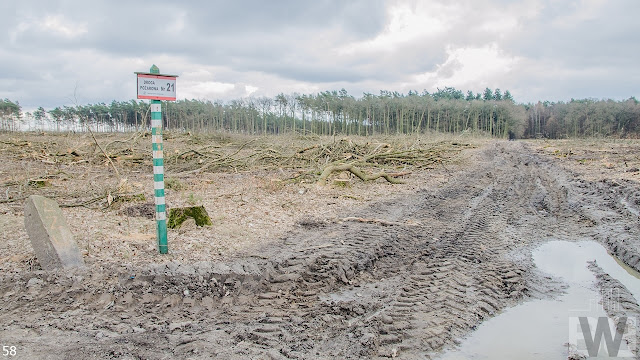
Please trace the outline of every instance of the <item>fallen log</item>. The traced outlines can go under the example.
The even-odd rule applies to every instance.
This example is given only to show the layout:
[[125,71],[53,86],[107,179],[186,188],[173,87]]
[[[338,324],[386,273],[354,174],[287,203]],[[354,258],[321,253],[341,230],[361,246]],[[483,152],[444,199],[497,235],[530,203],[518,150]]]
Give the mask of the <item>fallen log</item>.
[[355,222],[368,223],[377,224],[385,226],[417,226],[420,224],[413,222],[408,222],[402,223],[398,222],[394,222],[381,219],[366,218],[356,217],[346,217],[339,220],[342,222],[346,222],[350,221]]
[[318,180],[318,183],[322,184],[326,184],[327,178],[334,172],[347,171],[364,181],[370,181],[375,180],[382,177],[390,183],[395,184],[401,184],[405,182],[394,178],[394,175],[398,176],[404,173],[391,174],[384,172],[376,173],[378,174],[367,175],[360,170],[352,164],[343,164],[341,165],[331,165],[326,167],[323,171]]

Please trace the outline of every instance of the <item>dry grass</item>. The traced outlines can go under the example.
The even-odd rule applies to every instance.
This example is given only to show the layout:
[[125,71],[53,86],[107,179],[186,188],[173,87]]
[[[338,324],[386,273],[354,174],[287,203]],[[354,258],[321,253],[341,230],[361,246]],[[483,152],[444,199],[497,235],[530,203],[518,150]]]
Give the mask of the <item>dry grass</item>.
[[[153,184],[151,166],[151,140],[148,134],[96,134],[98,141],[118,169],[119,177],[89,134],[0,133],[0,225],[3,229],[0,240],[0,270],[15,271],[37,266],[23,224],[22,206],[27,195],[38,194],[56,199],[63,206],[63,211],[88,264],[97,266],[108,263],[135,264],[173,260],[190,262],[228,257],[280,239],[303,218],[335,219],[349,215],[349,209],[422,188],[434,187],[447,181],[449,172],[461,164],[473,148],[490,141],[484,138],[458,137],[445,135],[335,138],[330,137],[274,136],[265,137],[222,134],[166,134],[164,143],[167,175],[166,198],[168,207],[204,205],[213,221],[213,226],[200,228],[192,224],[169,232],[170,254],[161,256],[156,252],[153,212]],[[320,186],[315,182],[326,165],[357,161],[364,171],[406,172],[405,184],[393,185],[381,180],[363,182],[347,173],[333,174],[328,186]],[[405,154],[382,159],[379,155],[392,153]],[[368,161],[362,162],[363,157],[372,156]]]
[[531,142],[539,152],[561,161],[563,165],[578,173],[585,179],[592,181],[601,181],[605,179],[615,180],[640,181],[640,140],[635,139],[570,139],[568,140],[555,140],[551,141],[537,140]]

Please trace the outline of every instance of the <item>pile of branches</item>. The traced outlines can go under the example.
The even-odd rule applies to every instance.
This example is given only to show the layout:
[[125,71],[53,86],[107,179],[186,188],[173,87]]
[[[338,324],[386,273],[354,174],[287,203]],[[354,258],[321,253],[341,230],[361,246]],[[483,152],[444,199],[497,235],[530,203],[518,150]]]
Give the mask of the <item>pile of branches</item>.
[[[411,170],[431,168],[449,159],[458,152],[469,145],[452,142],[431,143],[416,141],[409,143],[405,141],[393,141],[388,143],[375,141],[359,141],[349,138],[324,142],[320,139],[293,142],[288,144],[280,144],[268,143],[258,138],[234,145],[208,144],[195,149],[188,149],[168,157],[166,162],[173,173],[190,174],[205,172],[231,170],[235,171],[253,169],[289,169],[297,172],[291,179],[312,178],[321,183],[326,183],[331,174],[345,171],[350,173],[364,181],[374,180],[381,177],[392,183],[399,183],[398,177],[408,175]],[[372,175],[365,174],[374,171]]]
[[[430,143],[422,143],[418,141],[411,143],[399,142],[393,143],[371,142],[357,143],[347,137],[338,141],[327,145],[319,144],[298,151],[298,157],[310,162],[310,165],[321,166],[322,170],[318,178],[318,182],[324,184],[333,173],[340,172],[348,172],[364,181],[368,181],[383,178],[391,183],[402,183],[398,178],[410,174],[411,170],[431,168],[451,157],[454,153],[458,153],[460,144],[448,142]],[[370,176],[363,169],[373,172]]]
[[[139,166],[146,158],[151,164],[151,153],[147,148],[140,150],[137,144],[146,133],[140,132],[126,139],[120,134],[101,134],[103,138],[101,142],[91,133],[76,134],[72,133],[26,133],[24,139],[0,138],[0,150],[7,158],[7,163],[23,163],[23,171],[11,172],[11,180],[0,182],[0,203],[18,203],[35,194],[42,195],[59,201],[61,207],[69,207],[108,208],[124,202],[143,201],[145,195],[135,192],[127,183],[127,179],[120,175],[118,168],[124,165]],[[78,177],[96,179],[100,178],[102,182],[107,183],[104,173],[105,167],[111,167],[117,186],[101,186],[99,190],[83,188],[76,183]],[[34,176],[31,172],[40,173]]]
[[[165,133],[164,156],[167,174],[178,177],[208,172],[233,171],[280,171],[286,181],[299,181],[325,183],[330,181],[343,182],[356,178],[366,181],[382,178],[391,183],[400,183],[402,178],[413,171],[432,168],[448,161],[460,151],[471,145],[448,141],[433,142],[428,139],[405,136],[392,136],[387,138],[353,137],[338,138],[332,137],[277,136],[261,137],[237,135]],[[25,174],[25,177],[13,176],[0,181],[0,203],[18,202],[35,193],[55,198],[64,206],[109,207],[120,202],[137,201],[138,196],[133,189],[121,187],[126,181],[127,169],[138,172],[149,171],[152,164],[150,132],[142,131],[132,134],[59,134],[31,134],[19,139],[0,137],[0,150],[15,163],[30,162],[29,168],[40,174]],[[76,186],[50,186],[60,180],[69,180],[68,184],[73,184],[77,177],[89,179],[104,178],[105,170],[112,174],[111,181],[118,182],[107,189],[93,189],[89,192]],[[334,176],[341,173],[348,176]],[[69,190],[77,188],[77,193]]]

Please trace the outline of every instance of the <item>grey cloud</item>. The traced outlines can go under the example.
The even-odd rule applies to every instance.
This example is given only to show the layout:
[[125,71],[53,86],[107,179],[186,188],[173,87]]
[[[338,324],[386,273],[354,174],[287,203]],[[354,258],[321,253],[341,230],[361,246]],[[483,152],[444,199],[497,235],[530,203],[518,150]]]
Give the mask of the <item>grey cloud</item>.
[[346,68],[326,66],[328,65],[304,66],[289,64],[289,66],[284,66],[282,67],[276,66],[272,68],[263,68],[260,70],[272,72],[279,74],[286,78],[300,80],[315,83],[330,83],[339,81],[350,82],[356,82],[364,80],[367,78],[364,74]]
[[[539,0],[544,6],[537,16],[515,10],[513,1],[483,0],[450,3],[457,6],[447,32],[396,45],[393,51],[386,49],[345,54],[334,51],[351,43],[373,39],[384,30],[387,20],[386,7],[396,2],[357,0],[281,1],[202,1],[180,2],[161,0],[152,2],[130,1],[28,1],[8,0],[0,14],[0,78],[5,86],[2,93],[24,104],[51,106],[64,105],[78,83],[82,101],[93,102],[130,99],[135,94],[130,90],[131,72],[142,69],[123,70],[120,64],[134,58],[155,63],[159,57],[172,59],[174,69],[158,64],[164,70],[175,72],[216,67],[215,80],[235,84],[236,88],[223,96],[242,96],[244,89],[239,84],[258,84],[251,77],[257,74],[272,83],[260,83],[260,94],[278,93],[280,87],[295,88],[296,83],[307,88],[336,89],[343,87],[355,94],[409,88],[420,91],[430,84],[412,84],[416,74],[436,71],[447,59],[446,47],[482,47],[494,44],[507,55],[523,59],[523,66],[493,79],[482,79],[480,83],[511,90],[518,99],[623,96],[637,95],[640,73],[635,62],[640,56],[638,43],[640,3],[634,0],[617,0],[606,3],[601,13],[593,19],[564,24],[559,20],[580,10],[573,3]],[[37,25],[48,15],[58,15],[72,24],[83,24],[88,31],[75,37],[65,37]],[[481,28],[486,19],[496,22],[516,19],[520,25],[517,29],[498,34]],[[455,67],[439,69],[444,79],[456,71]],[[98,68],[96,58],[106,59],[102,68]],[[504,10],[504,18],[494,15]]]
[[[332,1],[303,2],[299,1],[211,1],[193,2],[177,5],[174,1],[148,3],[115,1],[97,2],[45,2],[39,7],[24,5],[17,6],[16,15],[7,26],[16,28],[21,21],[37,21],[48,15],[61,14],[74,23],[87,23],[89,33],[81,38],[64,41],[41,29],[33,28],[21,33],[17,39],[26,46],[37,45],[45,47],[71,46],[84,47],[88,46],[103,48],[117,53],[130,50],[150,51],[157,47],[156,43],[175,45],[176,50],[186,50],[180,43],[189,44],[188,50],[197,54],[201,49],[233,42],[226,39],[242,37],[246,46],[261,42],[264,36],[271,37],[293,31],[303,34],[335,27],[344,29],[342,36],[357,38],[373,36],[380,30],[384,21],[384,9],[381,1],[354,1],[350,2]],[[184,15],[184,30],[173,29],[174,22]],[[281,41],[288,41],[283,37]]]
[[282,1],[221,1],[205,2],[196,7],[191,7],[188,12],[189,19],[199,29],[220,32],[224,35],[247,32],[256,34],[273,32],[277,32],[287,28],[293,28],[303,32],[312,29],[325,28],[337,25],[348,30],[349,36],[362,37],[368,37],[378,32],[384,21],[384,9],[383,4],[380,0],[370,1],[365,0],[355,1],[348,1],[324,0],[311,2],[294,0]]
[[578,99],[587,98],[603,98],[626,99],[632,96],[638,96],[638,90],[637,85],[640,80],[640,76],[626,76],[625,69],[617,72],[609,72],[592,76],[587,73],[573,73],[562,76],[556,76],[540,74],[522,74],[513,85],[508,87],[514,95],[518,101],[533,102],[548,100],[553,101],[568,101],[572,98]]
[[541,59],[547,58],[561,61],[567,64],[579,67],[585,65],[600,65],[604,64],[631,61],[640,55],[640,48],[636,35],[640,30],[640,24],[637,19],[637,15],[640,10],[640,3],[628,1],[613,1],[607,3],[595,18],[571,23],[562,19],[568,12],[578,10],[566,3],[555,3],[544,8],[543,12],[535,20],[523,26],[522,32],[513,37],[506,44],[508,48],[517,53],[528,58]]

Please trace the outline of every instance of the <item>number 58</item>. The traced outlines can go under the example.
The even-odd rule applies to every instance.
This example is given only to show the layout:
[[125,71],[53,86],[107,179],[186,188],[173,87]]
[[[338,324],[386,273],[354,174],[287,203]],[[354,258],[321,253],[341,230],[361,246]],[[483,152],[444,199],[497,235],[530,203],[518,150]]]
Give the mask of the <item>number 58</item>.
[[15,356],[16,354],[16,346],[8,346],[4,345],[3,347],[2,345],[2,355],[5,356]]

